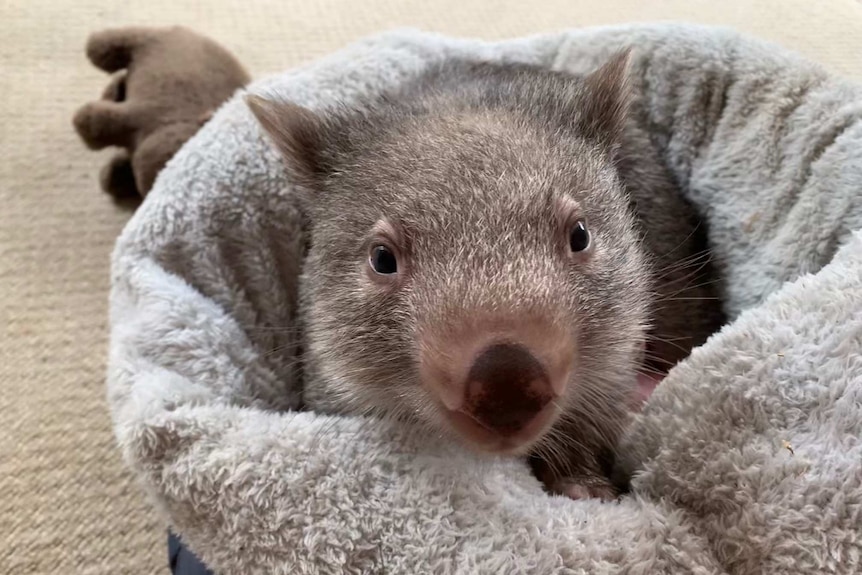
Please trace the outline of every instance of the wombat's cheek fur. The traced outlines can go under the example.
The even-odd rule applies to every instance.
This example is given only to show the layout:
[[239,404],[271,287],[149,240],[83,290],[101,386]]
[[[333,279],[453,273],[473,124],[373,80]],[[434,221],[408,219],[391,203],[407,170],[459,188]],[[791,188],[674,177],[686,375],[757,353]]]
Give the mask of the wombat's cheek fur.
[[305,263],[305,268],[300,280],[300,321],[305,340],[303,354],[304,402],[307,407],[322,412],[359,414],[423,422],[433,417],[426,394],[418,383],[415,368],[416,349],[410,324],[405,318],[402,297],[383,298],[368,287],[361,260],[339,260],[324,251],[312,250]]

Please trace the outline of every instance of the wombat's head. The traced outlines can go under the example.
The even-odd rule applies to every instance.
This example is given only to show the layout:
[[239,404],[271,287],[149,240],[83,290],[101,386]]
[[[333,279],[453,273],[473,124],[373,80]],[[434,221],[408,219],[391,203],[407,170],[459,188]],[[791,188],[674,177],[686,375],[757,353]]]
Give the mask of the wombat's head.
[[316,114],[295,105],[250,98],[250,107],[284,155],[291,174],[307,190],[306,205],[310,222],[310,248],[303,275],[307,363],[326,388],[328,405],[358,412],[379,413],[426,423],[436,432],[452,431],[469,444],[491,452],[522,453],[538,442],[559,419],[601,417],[604,402],[625,400],[621,391],[633,383],[645,330],[648,273],[626,196],[613,166],[613,155],[626,113],[625,73],[628,55],[620,55],[588,77],[580,79],[521,67],[466,66],[438,70],[401,94],[355,109]]

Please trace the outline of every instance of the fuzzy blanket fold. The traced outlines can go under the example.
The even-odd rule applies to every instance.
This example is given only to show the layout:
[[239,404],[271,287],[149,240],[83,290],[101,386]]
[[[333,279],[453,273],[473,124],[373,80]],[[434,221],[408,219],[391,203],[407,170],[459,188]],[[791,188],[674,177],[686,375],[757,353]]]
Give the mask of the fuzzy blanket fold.
[[862,130],[862,88],[831,77],[819,67],[770,45],[723,30],[674,23],[585,29],[492,43],[401,30],[370,38],[324,59],[250,87],[318,109],[397,83],[438,60],[457,55],[526,62],[584,73],[622,45],[635,46],[634,80],[640,97],[639,117],[687,196],[704,213],[731,323],[669,373],[625,438],[626,464],[637,473],[632,494],[613,504],[548,497],[521,461],[476,456],[384,422],[290,411],[300,400],[296,380],[295,286],[301,243],[290,181],[238,94],[170,162],[119,240],[114,254],[108,391],[117,439],[127,461],[164,515],[208,565],[222,573],[814,573],[862,573],[862,232]]

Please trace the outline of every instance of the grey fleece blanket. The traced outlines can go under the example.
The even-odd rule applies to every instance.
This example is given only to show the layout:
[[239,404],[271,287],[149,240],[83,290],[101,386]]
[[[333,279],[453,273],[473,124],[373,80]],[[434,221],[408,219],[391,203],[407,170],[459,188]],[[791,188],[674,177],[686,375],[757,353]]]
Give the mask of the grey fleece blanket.
[[862,89],[775,47],[720,29],[662,24],[583,29],[488,44],[404,30],[371,38],[324,59],[250,87],[317,109],[401,82],[435,61],[459,54],[586,72],[623,44],[635,46],[634,81],[648,112],[642,120],[685,194],[707,219],[715,259],[726,281],[723,293],[731,323],[670,373],[630,429],[623,446],[627,464],[635,471],[634,492],[616,504],[549,497],[521,460],[481,457],[383,421],[291,411],[296,404],[294,294],[301,245],[291,187],[280,162],[238,94],[172,160],[118,241],[113,261],[109,395],[117,438],[127,461],[165,517],[207,563],[222,573],[860,573],[862,564],[862,233],[862,125]]

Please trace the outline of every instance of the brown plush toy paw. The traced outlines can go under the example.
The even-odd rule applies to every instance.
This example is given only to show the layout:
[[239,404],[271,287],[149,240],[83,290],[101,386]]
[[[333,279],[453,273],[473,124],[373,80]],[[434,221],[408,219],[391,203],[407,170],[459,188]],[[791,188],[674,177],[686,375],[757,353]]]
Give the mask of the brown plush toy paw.
[[101,99],[88,103],[78,110],[73,121],[76,131],[91,150],[114,146],[122,148],[101,171],[100,182],[103,189],[117,197],[148,193],[158,173],[183,144],[207,121],[218,107],[251,79],[248,73],[230,53],[211,40],[183,27],[159,28],[130,27],[97,32],[89,38],[86,48],[87,56],[96,67],[114,74]]

